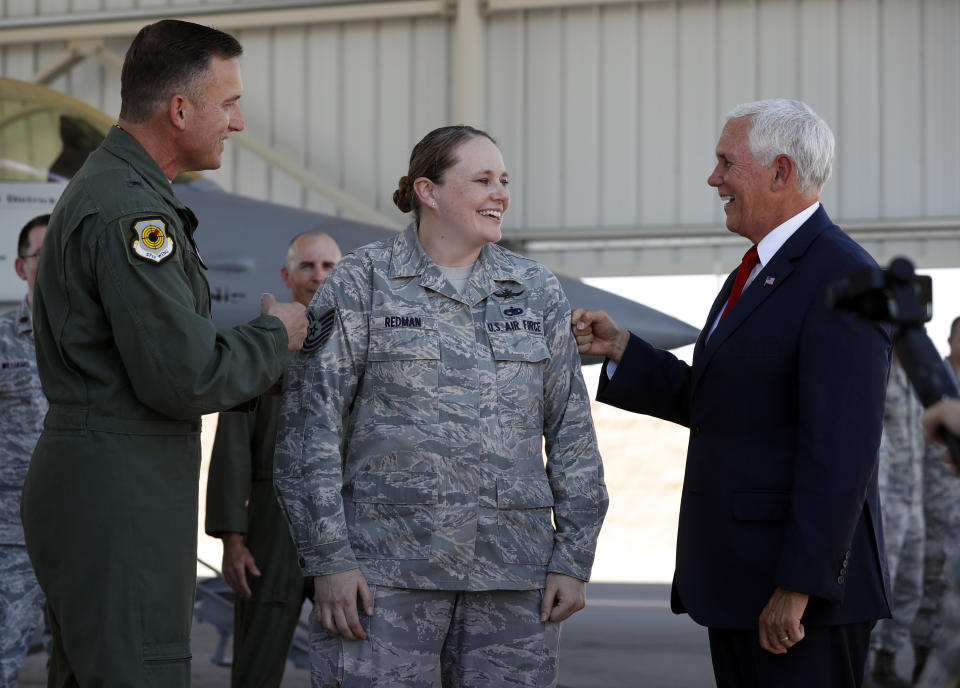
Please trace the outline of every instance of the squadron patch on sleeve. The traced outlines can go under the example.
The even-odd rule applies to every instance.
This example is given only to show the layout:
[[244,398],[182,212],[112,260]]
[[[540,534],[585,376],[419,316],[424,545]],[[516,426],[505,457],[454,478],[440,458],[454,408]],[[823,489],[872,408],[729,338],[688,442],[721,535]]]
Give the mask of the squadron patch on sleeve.
[[336,309],[332,308],[324,312],[317,314],[313,311],[308,311],[308,315],[309,325],[307,335],[302,347],[303,352],[310,353],[322,347],[329,339],[333,331],[336,313]]
[[149,218],[134,221],[132,225],[133,237],[131,243],[131,249],[133,254],[140,259],[158,264],[163,262],[174,255],[175,247],[173,239],[168,235],[166,225],[161,218]]

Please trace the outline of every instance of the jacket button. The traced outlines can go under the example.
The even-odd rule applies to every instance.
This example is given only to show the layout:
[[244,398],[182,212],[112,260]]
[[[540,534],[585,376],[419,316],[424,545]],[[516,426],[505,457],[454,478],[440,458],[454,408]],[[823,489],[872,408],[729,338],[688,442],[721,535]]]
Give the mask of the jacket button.
[[844,568],[841,568],[840,573],[841,576],[845,576],[847,574],[847,570],[844,566]]
[[838,575],[837,582],[839,584],[843,584],[845,580],[845,576],[841,575],[839,577]]

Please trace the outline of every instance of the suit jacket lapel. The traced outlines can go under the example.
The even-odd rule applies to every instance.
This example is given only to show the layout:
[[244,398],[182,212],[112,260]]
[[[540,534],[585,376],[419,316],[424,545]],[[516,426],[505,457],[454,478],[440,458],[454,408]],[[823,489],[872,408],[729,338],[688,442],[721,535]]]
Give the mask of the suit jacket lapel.
[[699,355],[701,355],[706,344],[707,336],[714,321],[726,303],[732,288],[738,269],[730,273],[714,302],[712,306],[704,326],[701,330],[695,345],[692,362],[696,365]]
[[729,278],[711,310],[711,315],[695,347],[691,389],[695,388],[713,355],[729,336],[739,328],[755,309],[781,287],[795,267],[794,262],[801,258],[815,238],[832,223],[821,205],[817,210],[783,245],[744,291],[738,300],[719,324],[707,341],[705,335],[719,310],[726,302],[733,281]]

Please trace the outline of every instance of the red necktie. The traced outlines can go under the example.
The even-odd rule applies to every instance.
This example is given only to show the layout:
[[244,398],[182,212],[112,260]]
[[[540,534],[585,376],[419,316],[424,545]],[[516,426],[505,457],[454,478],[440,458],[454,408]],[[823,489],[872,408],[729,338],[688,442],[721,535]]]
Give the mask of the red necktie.
[[733,285],[729,299],[725,308],[720,317],[721,321],[734,304],[739,298],[744,288],[747,279],[755,266],[760,262],[756,246],[754,244],[744,255]]

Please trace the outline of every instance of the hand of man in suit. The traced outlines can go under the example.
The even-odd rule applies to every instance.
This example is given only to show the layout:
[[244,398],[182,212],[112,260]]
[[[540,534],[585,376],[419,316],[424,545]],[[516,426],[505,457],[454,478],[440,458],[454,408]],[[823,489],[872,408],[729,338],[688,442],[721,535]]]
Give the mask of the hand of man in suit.
[[615,362],[619,363],[630,339],[630,333],[625,329],[619,326],[602,310],[589,311],[582,308],[575,308],[571,314],[571,326],[575,335],[580,353],[607,357]]
[[774,654],[783,654],[806,636],[801,620],[809,599],[808,595],[791,591],[778,587],[759,616],[759,640],[763,649]]

